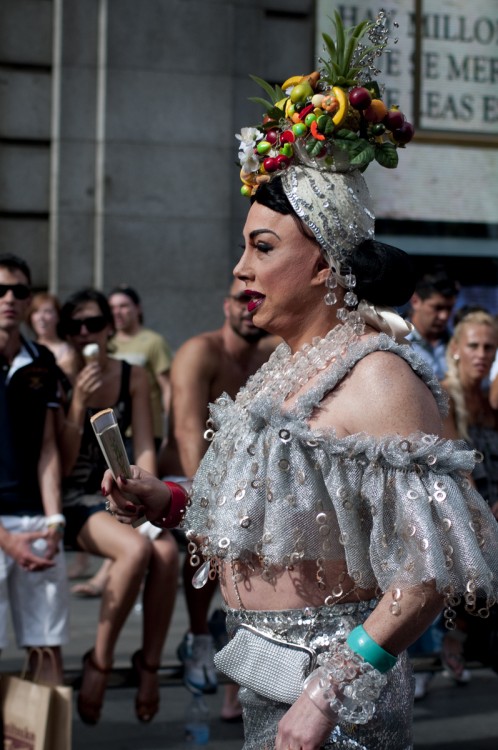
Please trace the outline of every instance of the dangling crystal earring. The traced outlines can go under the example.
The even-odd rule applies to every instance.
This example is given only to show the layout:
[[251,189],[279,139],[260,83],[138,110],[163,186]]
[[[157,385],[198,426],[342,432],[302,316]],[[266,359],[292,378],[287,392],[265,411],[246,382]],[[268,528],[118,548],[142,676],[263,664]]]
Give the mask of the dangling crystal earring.
[[354,308],[358,303],[358,299],[356,294],[352,290],[356,285],[356,276],[349,272],[344,275],[344,286],[347,290],[344,296],[344,303],[346,307],[339,308],[336,313],[338,319],[342,321],[346,321],[350,314],[347,307]]
[[336,288],[338,283],[336,278],[335,271],[331,268],[328,276],[325,282],[325,285],[329,291],[326,294],[324,298],[326,304],[330,306],[337,304],[337,297],[334,291],[330,291]]
[[356,285],[356,278],[354,274],[350,273],[345,275],[345,285],[348,290],[344,297],[345,304],[349,307],[355,307],[358,303],[358,299],[356,294],[352,290]]

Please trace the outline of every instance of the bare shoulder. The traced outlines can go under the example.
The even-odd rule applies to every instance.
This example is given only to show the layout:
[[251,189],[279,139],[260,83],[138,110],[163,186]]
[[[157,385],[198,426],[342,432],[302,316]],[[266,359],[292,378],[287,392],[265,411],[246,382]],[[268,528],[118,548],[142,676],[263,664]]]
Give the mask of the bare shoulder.
[[221,331],[211,331],[200,334],[189,339],[178,349],[173,360],[172,369],[174,371],[182,370],[187,367],[210,367],[215,366],[222,354],[223,350],[223,343]]
[[352,380],[358,380],[364,387],[369,385],[373,386],[380,385],[384,386],[387,378],[396,389],[400,387],[427,388],[422,380],[416,374],[408,363],[404,358],[393,352],[387,351],[375,351],[368,354],[360,360],[357,363],[351,370],[351,376]]
[[358,363],[351,373],[351,385],[356,394],[360,410],[356,418],[361,420],[361,410],[365,412],[365,419],[371,431],[378,425],[382,434],[390,431],[405,434],[418,430],[431,433],[439,433],[441,429],[441,418],[434,396],[428,387],[403,358],[394,353],[378,351],[370,354]]
[[441,434],[441,419],[435,399],[428,387],[403,358],[392,352],[377,351],[369,354],[356,364],[340,386],[331,393],[324,403],[325,411],[330,414],[335,411],[346,434],[355,434],[361,432],[377,436],[392,434],[406,435],[418,431],[434,434]]

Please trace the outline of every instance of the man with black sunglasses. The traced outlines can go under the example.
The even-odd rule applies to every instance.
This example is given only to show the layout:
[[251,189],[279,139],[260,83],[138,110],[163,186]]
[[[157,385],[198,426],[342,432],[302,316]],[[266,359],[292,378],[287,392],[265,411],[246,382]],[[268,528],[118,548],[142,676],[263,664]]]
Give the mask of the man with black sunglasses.
[[[61,545],[65,522],[61,512],[60,467],[56,438],[56,422],[58,373],[53,356],[46,348],[24,339],[20,330],[31,296],[31,277],[29,268],[23,259],[11,254],[0,255],[0,652],[7,644],[7,611],[10,604],[18,646],[28,650],[31,663],[37,660],[35,648],[45,647],[42,658],[40,679],[55,684],[62,682],[62,660],[60,647],[68,639],[68,603],[64,557]],[[46,649],[52,650],[53,659]]]

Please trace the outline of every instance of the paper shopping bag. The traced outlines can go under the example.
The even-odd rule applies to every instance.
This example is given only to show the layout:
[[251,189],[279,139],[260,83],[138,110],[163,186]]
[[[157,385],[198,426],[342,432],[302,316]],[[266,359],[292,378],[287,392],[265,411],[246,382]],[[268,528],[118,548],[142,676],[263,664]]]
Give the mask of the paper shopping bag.
[[2,676],[0,683],[0,691],[2,710],[3,731],[4,735],[3,742],[4,750],[47,750],[48,724],[52,689],[47,686],[37,684],[21,678],[10,676]]
[[4,675],[0,679],[0,700],[3,728],[3,750],[71,750],[71,730],[72,688],[62,686],[48,686],[17,677]]
[[72,746],[72,717],[73,691],[71,687],[67,686],[53,686],[49,715],[46,750],[70,750]]

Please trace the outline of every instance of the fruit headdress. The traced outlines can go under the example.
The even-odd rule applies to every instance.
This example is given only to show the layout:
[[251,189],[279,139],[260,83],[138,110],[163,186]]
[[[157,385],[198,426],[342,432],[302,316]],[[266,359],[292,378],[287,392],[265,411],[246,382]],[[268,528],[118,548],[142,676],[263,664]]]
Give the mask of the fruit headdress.
[[335,40],[327,34],[322,34],[328,59],[320,59],[320,69],[308,75],[297,75],[289,78],[280,86],[272,86],[260,78],[252,77],[266,92],[268,99],[255,97],[250,100],[262,104],[266,110],[262,123],[256,127],[244,128],[237,137],[240,141],[239,154],[243,195],[252,196],[259,186],[290,166],[300,164],[322,170],[339,172],[364,171],[374,159],[384,167],[395,168],[398,162],[397,149],[410,141],[413,136],[413,128],[398,108],[388,109],[382,100],[379,85],[375,79],[380,72],[375,65],[378,57],[386,50],[388,37],[386,12],[380,11],[375,21],[366,21],[346,30],[337,10],[332,21],[335,28]]
[[[360,246],[374,239],[375,219],[371,198],[362,173],[373,160],[390,169],[398,165],[398,150],[412,139],[413,128],[398,108],[388,109],[382,100],[379,85],[375,79],[380,73],[376,66],[377,59],[386,50],[388,38],[387,15],[381,10],[374,21],[365,21],[350,29],[345,29],[338,11],[334,14],[335,39],[322,33],[328,58],[320,60],[321,68],[308,75],[291,77],[280,86],[272,86],[261,79],[251,76],[265,91],[270,101],[258,97],[251,100],[263,105],[267,111],[258,127],[244,128],[237,137],[240,141],[239,154],[243,195],[254,196],[260,187],[274,178],[280,178],[282,189],[295,212],[313,233],[330,266],[325,303],[334,306],[338,300],[334,289],[339,285],[345,289],[344,307],[336,310],[338,320],[351,320],[357,331],[362,331],[366,320],[375,328],[403,338],[410,329],[393,310],[373,306],[365,300],[359,302],[355,291],[356,279],[352,270],[354,253]],[[383,245],[387,254],[394,249]]]

